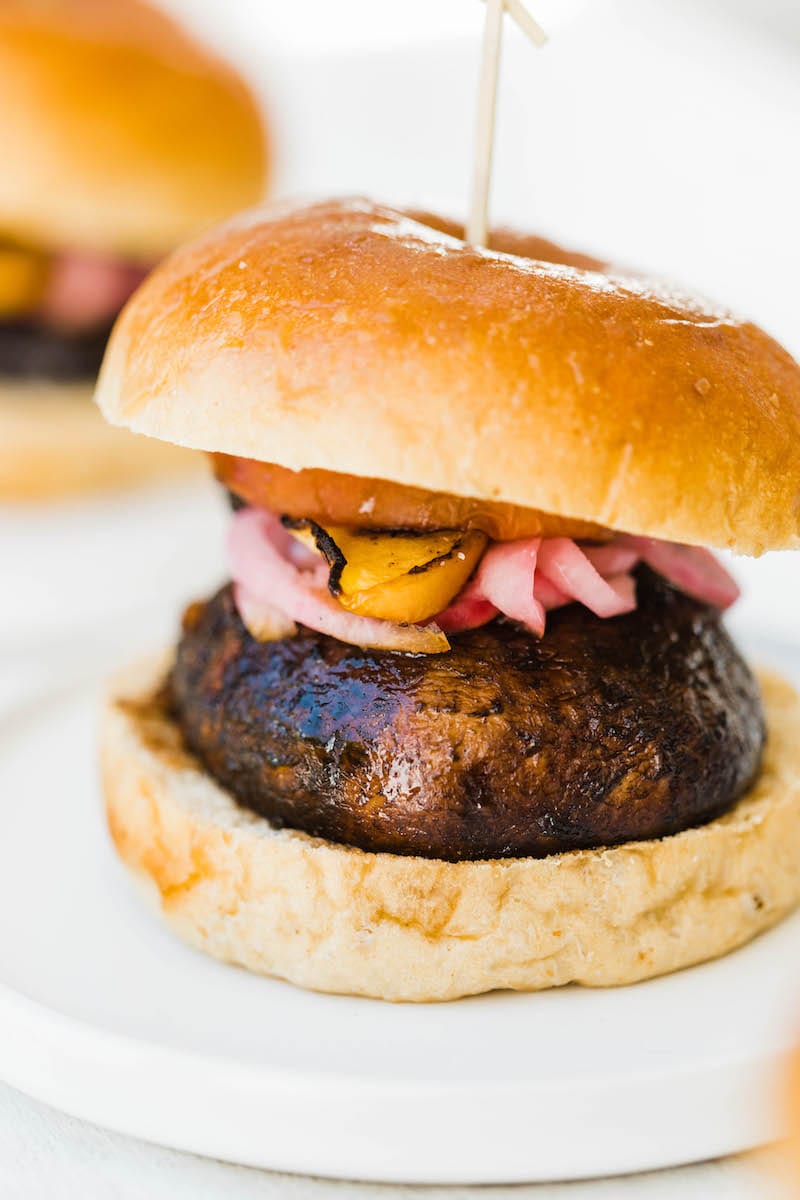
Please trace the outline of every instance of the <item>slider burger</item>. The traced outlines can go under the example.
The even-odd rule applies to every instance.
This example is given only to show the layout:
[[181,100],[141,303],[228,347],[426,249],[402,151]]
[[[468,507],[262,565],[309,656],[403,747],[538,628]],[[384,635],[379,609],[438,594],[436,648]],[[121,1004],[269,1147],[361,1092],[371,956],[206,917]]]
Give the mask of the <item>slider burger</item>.
[[136,0],[4,0],[0,6],[0,118],[4,159],[0,175],[0,500],[20,500],[128,482],[194,463],[194,458],[155,442],[131,438],[105,426],[89,402],[110,329],[121,307],[155,261],[182,240],[261,196],[264,182],[264,136],[254,101],[235,74],[163,15]]
[[233,503],[228,550],[232,582],[186,612],[177,650],[119,680],[103,717],[102,770],[109,826],[116,848],[181,936],[212,955],[311,988],[399,1000],[440,1000],[493,989],[628,984],[725,953],[781,919],[800,900],[800,702],[790,687],[772,674],[755,677],[726,632],[722,617],[738,587],[706,545],[749,554],[798,544],[800,512],[800,367],[761,330],[699,300],[612,272],[533,237],[500,233],[489,250],[472,248],[445,222],[356,200],[249,213],[174,254],[140,287],[115,326],[99,380],[98,401],[108,419],[141,433],[208,451]]

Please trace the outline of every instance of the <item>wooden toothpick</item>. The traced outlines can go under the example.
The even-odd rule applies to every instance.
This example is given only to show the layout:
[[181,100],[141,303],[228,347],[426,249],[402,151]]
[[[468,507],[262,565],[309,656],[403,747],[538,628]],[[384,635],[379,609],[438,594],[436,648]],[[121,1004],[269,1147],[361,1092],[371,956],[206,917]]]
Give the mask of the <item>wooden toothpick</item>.
[[525,7],[521,0],[505,0],[505,9],[521,30],[528,36],[535,46],[542,48],[548,40],[546,33]]
[[504,0],[486,0],[486,14],[484,30],[475,137],[475,151],[472,188],[472,196],[466,233],[467,239],[472,244],[485,245],[487,238],[489,192],[493,151],[497,85],[502,38],[502,30],[505,7]]
[[521,0],[486,0],[486,17],[484,29],[475,136],[475,146],[471,201],[466,233],[467,241],[476,245],[485,245],[487,241],[488,223],[488,206],[493,152],[496,102],[504,16],[507,12],[524,33],[539,47],[545,44],[547,36],[525,7]]

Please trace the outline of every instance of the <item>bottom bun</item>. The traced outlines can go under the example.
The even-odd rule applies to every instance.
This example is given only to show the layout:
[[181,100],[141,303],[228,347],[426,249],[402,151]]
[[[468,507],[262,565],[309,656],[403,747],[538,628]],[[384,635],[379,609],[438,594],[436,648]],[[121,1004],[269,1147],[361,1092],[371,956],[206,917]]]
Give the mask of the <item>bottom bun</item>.
[[108,426],[92,401],[93,385],[88,383],[26,382],[6,381],[0,384],[0,501],[41,500],[88,491],[123,487],[160,478],[196,472],[202,466],[202,457],[182,448]]
[[496,989],[536,990],[572,983],[601,987],[632,983],[722,955],[777,922],[800,902],[800,699],[790,686],[771,674],[762,677],[769,736],[763,768],[755,785],[729,814],[709,824],[664,839],[534,859],[451,862],[360,851],[286,829],[279,830],[234,802],[183,747],[180,730],[164,706],[164,661],[140,667],[119,679],[105,707],[101,735],[101,766],[109,829],[122,860],[145,882],[171,927],[189,943],[218,958],[313,989],[402,1001],[446,1000]]

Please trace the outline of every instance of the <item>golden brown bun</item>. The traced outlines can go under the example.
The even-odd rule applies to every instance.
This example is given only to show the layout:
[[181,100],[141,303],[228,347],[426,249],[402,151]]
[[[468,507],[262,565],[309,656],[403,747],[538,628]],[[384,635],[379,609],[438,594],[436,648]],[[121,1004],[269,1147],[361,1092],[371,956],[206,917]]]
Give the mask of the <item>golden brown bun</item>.
[[0,120],[2,127],[3,168],[0,172],[0,234],[34,244],[91,250],[150,260],[217,220],[263,196],[265,168],[264,133],[254,100],[236,74],[164,15],[138,0],[3,0],[0,9]]
[[573,982],[597,987],[632,983],[724,954],[779,921],[800,899],[800,697],[778,677],[762,679],[770,734],[763,771],[754,787],[730,814],[710,824],[665,839],[544,858],[452,863],[360,851],[273,826],[235,804],[188,753],[158,691],[165,663],[149,663],[117,681],[104,713],[101,734],[102,777],[110,832],[121,858],[148,886],[167,921],[180,936],[214,956],[312,989],[412,1001],[443,1000],[499,988],[535,990]]
[[[489,248],[500,253],[535,259],[549,263],[566,265],[589,271],[605,271],[609,266],[601,260],[585,254],[567,249],[541,236],[501,227],[490,231],[488,237]],[[465,236],[464,226],[460,223],[423,210],[403,210],[408,217],[443,233],[452,238],[463,240]]]
[[91,384],[60,384],[52,382],[20,383],[0,383],[0,499],[2,503],[48,499],[95,490],[120,488],[161,478],[190,475],[202,469],[204,460],[191,452],[107,426],[91,402]]
[[172,442],[300,468],[316,467],[472,497],[504,501],[639,534],[753,552],[800,543],[800,366],[756,326],[646,282],[473,249],[393,210],[353,200],[248,213],[177,252],[144,283],[117,322],[100,376],[98,400],[108,420]]

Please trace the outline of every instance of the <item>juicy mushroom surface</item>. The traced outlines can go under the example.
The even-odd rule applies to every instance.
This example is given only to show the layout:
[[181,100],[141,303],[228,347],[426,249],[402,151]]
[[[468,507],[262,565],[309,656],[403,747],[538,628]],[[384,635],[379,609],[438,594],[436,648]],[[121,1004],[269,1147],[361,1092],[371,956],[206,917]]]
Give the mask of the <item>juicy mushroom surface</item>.
[[452,860],[533,856],[659,837],[711,820],[731,807],[758,773],[766,734],[757,683],[724,629],[718,610],[679,593],[643,567],[637,574],[639,605],[634,613],[603,621],[575,603],[550,614],[541,641],[505,619],[454,637],[450,653],[430,656],[363,650],[301,628],[296,637],[258,644],[242,626],[229,588],[188,612],[170,681],[171,703],[188,747],[240,804],[282,825],[369,850]]

